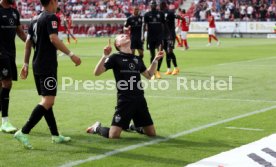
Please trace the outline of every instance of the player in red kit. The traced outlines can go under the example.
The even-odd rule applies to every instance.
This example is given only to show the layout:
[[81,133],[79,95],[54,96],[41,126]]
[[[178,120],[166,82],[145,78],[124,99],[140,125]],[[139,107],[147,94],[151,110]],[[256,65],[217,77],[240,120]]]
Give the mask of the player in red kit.
[[75,36],[71,33],[72,21],[70,14],[68,14],[70,13],[66,14],[64,25],[65,30],[67,35],[67,43],[70,44],[70,35],[74,40],[76,44],[77,42],[77,40]]
[[218,39],[215,34],[215,30],[216,26],[215,25],[215,21],[214,16],[211,15],[211,11],[207,11],[207,16],[209,24],[208,35],[209,35],[208,42],[207,46],[210,46],[211,44],[212,37],[217,43],[217,47],[218,46],[220,45],[220,41]]
[[64,33],[65,35],[66,31],[64,24],[65,26],[65,17],[63,13],[62,13],[60,8],[57,8],[56,17],[57,15],[58,23],[58,36],[61,41],[63,41]]
[[182,16],[181,14],[182,19],[181,26],[181,33],[182,47],[184,44],[186,51],[189,47],[187,41],[187,34],[189,30],[190,20],[190,16],[186,14],[186,12],[184,8],[182,11]]
[[[175,28],[176,36],[176,40],[178,44],[178,47],[183,47],[181,40],[181,19],[177,19],[176,30]],[[179,8],[178,11],[178,15],[180,15],[181,17],[182,13],[181,8]]]

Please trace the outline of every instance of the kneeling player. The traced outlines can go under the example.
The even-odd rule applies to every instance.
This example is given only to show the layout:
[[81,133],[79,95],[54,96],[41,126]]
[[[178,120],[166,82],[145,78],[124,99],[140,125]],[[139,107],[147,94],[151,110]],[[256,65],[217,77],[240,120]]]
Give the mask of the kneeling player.
[[[119,138],[121,133],[123,129],[128,129],[130,121],[133,120],[136,127],[143,127],[144,134],[151,137],[156,136],[156,134],[152,119],[147,106],[147,103],[144,97],[144,92],[142,88],[141,79],[140,73],[149,80],[152,77],[156,69],[157,64],[159,59],[163,57],[164,53],[161,51],[157,54],[149,68],[147,70],[142,59],[143,58],[133,55],[130,47],[131,43],[128,35],[123,34],[116,37],[114,43],[115,47],[119,52],[113,54],[109,56],[112,50],[110,43],[110,40],[108,46],[104,48],[104,54],[98,63],[94,71],[94,75],[98,76],[110,69],[112,69],[115,77],[117,88],[117,104],[115,112],[113,117],[112,124],[110,128],[105,127],[101,127],[101,123],[97,122],[93,125],[87,129],[87,133],[98,134],[104,137],[109,138]],[[128,83],[122,86],[121,82]]]

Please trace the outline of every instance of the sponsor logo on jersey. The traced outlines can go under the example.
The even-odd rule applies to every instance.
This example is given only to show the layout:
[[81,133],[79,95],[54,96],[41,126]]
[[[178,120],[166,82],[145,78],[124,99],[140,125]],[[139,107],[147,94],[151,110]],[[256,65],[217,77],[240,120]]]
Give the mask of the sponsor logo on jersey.
[[135,68],[135,65],[132,63],[129,64],[129,68],[132,72]]

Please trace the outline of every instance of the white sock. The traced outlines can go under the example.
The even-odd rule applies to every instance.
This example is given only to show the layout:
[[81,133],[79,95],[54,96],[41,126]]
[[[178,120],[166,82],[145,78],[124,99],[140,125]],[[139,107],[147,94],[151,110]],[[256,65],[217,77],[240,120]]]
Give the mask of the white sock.
[[170,67],[169,69],[168,67],[167,71],[171,71]]
[[6,123],[7,121],[8,123],[8,117],[2,117],[2,124]]

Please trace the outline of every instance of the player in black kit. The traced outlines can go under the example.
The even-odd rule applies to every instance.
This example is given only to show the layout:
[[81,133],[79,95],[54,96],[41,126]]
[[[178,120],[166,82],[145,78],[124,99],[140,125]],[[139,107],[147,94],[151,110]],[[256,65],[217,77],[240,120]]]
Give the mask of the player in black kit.
[[81,61],[74,53],[69,51],[65,45],[59,40],[58,35],[58,19],[55,14],[58,4],[58,0],[39,0],[44,8],[44,11],[32,22],[28,32],[28,37],[26,42],[25,51],[25,56],[24,65],[21,71],[21,78],[26,80],[28,73],[28,65],[31,52],[31,44],[35,45],[34,46],[35,50],[33,61],[33,67],[34,77],[38,94],[42,96],[41,102],[35,107],[31,114],[29,120],[25,124],[22,129],[16,132],[14,136],[18,141],[22,143],[24,147],[28,149],[32,149],[32,145],[30,144],[26,134],[29,134],[32,128],[44,117],[47,123],[49,128],[52,135],[52,143],[59,143],[71,141],[71,137],[65,137],[59,134],[56,123],[55,117],[53,111],[53,107],[55,100],[57,89],[57,49],[69,56],[76,66],[80,65]]
[[139,7],[137,6],[135,6],[133,15],[129,17],[125,23],[124,28],[124,30],[128,32],[130,31],[131,45],[132,53],[135,54],[135,49],[137,49],[140,57],[141,55],[142,59],[144,55],[143,50],[142,32],[142,28],[143,20],[142,16],[139,15]]
[[12,87],[12,81],[17,81],[16,53],[15,39],[16,33],[22,41],[25,42],[26,36],[20,24],[20,17],[19,12],[10,6],[16,1],[12,0],[1,0],[0,3],[0,84],[2,91],[0,89],[0,112],[2,109],[2,124],[0,128],[0,131],[11,133],[16,131],[17,129],[10,123],[8,119],[9,99],[10,91]]
[[101,123],[97,122],[87,129],[87,133],[98,134],[104,137],[109,138],[119,138],[121,133],[123,129],[128,129],[130,121],[133,120],[135,127],[143,127],[144,134],[152,137],[156,136],[155,130],[147,105],[146,101],[144,97],[144,92],[142,87],[141,78],[140,74],[141,74],[148,79],[150,79],[154,73],[159,59],[163,57],[164,54],[162,50],[156,55],[148,69],[145,66],[143,61],[141,57],[133,55],[130,47],[131,41],[127,34],[123,34],[117,36],[114,43],[115,47],[119,52],[113,54],[109,56],[112,50],[110,44],[110,40],[108,46],[104,50],[104,55],[100,60],[95,68],[94,73],[97,76],[102,75],[101,74],[110,69],[112,69],[115,77],[117,89],[117,104],[113,118],[112,122],[112,126],[109,128],[105,127],[101,127]]
[[[165,22],[164,13],[157,10],[157,5],[156,1],[151,1],[150,3],[151,7],[151,11],[145,13],[144,18],[144,22],[142,38],[143,40],[145,37],[145,33],[146,31],[147,41],[147,49],[151,50],[150,51],[151,58],[151,62],[153,61],[155,54],[155,49],[159,48],[160,45],[163,46],[163,43],[162,43],[164,36],[164,24]],[[160,70],[162,62],[162,58],[161,58],[158,63],[157,71],[156,71],[155,75],[152,79],[156,78],[159,79],[161,78]]]
[[[179,73],[179,69],[177,66],[177,62],[176,57],[173,51],[175,44],[176,35],[175,30],[175,19],[181,19],[181,17],[177,15],[172,11],[169,11],[167,6],[166,2],[161,2],[160,6],[160,10],[164,13],[165,17],[164,42],[164,49],[166,53],[167,71],[165,74],[166,75],[172,75],[170,74],[176,75]],[[172,61],[174,66],[174,70],[172,72],[171,69],[171,61]]]

